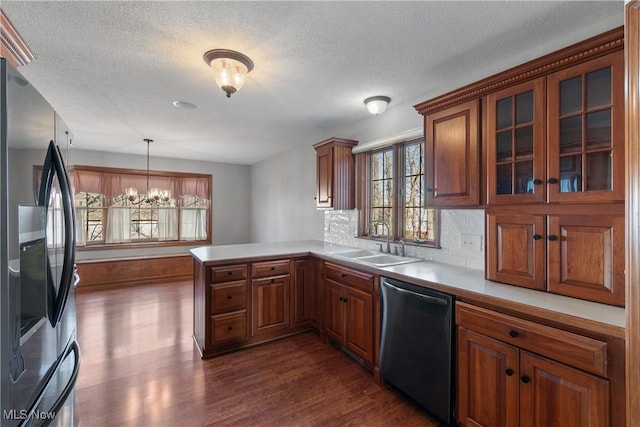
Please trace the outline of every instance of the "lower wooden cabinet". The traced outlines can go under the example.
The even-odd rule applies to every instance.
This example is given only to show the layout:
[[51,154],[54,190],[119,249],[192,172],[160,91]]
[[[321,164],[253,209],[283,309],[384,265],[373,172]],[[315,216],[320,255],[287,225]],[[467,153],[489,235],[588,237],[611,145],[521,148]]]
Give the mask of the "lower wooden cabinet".
[[286,275],[270,278],[252,280],[252,321],[251,336],[253,337],[289,329],[290,325],[290,310],[289,306],[290,284],[290,275]]
[[[458,421],[462,426],[585,427],[605,427],[610,425],[610,401],[609,380],[602,376],[593,374],[559,361],[575,361],[576,365],[598,372],[606,372],[606,343],[458,302],[456,310],[458,329]],[[554,349],[554,343],[566,342],[566,346]],[[508,332],[504,330],[504,325],[512,322],[513,326]],[[533,347],[544,354],[532,353]]]
[[316,308],[317,286],[318,267],[319,263],[309,258],[299,259],[294,261],[293,300],[293,324],[298,325],[306,323],[316,324]]
[[373,296],[371,290],[374,276],[333,264],[328,262],[325,266],[325,317],[324,330],[327,336],[343,346],[354,354],[361,358],[367,365],[372,366],[374,358],[373,345],[374,339],[373,316]]

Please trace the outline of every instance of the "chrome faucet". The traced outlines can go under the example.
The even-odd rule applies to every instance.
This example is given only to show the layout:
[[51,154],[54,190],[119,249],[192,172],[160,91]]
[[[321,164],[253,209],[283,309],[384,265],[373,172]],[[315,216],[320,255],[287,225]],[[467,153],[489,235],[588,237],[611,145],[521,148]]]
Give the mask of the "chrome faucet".
[[[382,221],[375,221],[370,225],[381,225],[386,228],[387,234],[386,248],[384,252],[389,253],[391,253],[390,238],[390,233],[389,226],[386,222]],[[373,233],[369,233],[372,237],[376,237]]]

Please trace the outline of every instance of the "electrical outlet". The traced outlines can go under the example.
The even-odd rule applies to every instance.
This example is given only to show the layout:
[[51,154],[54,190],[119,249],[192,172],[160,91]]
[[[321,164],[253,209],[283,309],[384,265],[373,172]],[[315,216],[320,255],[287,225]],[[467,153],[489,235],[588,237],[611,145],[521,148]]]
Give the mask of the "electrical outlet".
[[461,234],[461,248],[468,250],[481,251],[482,249],[481,244],[482,246],[482,236],[477,235]]

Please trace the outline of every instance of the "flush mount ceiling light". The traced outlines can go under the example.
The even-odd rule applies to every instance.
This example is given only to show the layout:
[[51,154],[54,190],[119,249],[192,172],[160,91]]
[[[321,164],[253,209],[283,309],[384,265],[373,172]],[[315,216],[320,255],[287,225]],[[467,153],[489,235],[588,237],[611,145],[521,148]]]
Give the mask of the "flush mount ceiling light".
[[236,51],[225,49],[214,49],[206,52],[203,57],[204,61],[211,67],[214,73],[214,78],[219,87],[227,94],[227,97],[241,89],[245,81],[246,76],[254,67],[253,61],[245,55]]
[[388,96],[372,96],[364,100],[364,104],[366,105],[369,112],[376,115],[383,113],[387,108],[388,105],[391,100]]

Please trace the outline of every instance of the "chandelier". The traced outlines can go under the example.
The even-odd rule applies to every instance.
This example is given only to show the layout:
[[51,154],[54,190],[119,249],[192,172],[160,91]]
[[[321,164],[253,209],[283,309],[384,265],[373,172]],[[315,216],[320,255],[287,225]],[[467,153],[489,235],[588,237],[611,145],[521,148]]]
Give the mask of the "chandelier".
[[149,151],[150,143],[154,141],[151,139],[143,139],[143,141],[147,143],[147,158],[146,181],[146,191],[144,198],[139,195],[136,188],[130,187],[125,189],[126,200],[134,205],[138,205],[144,202],[150,205],[165,205],[171,200],[171,192],[170,190],[155,188],[149,188],[150,168],[150,158]]

